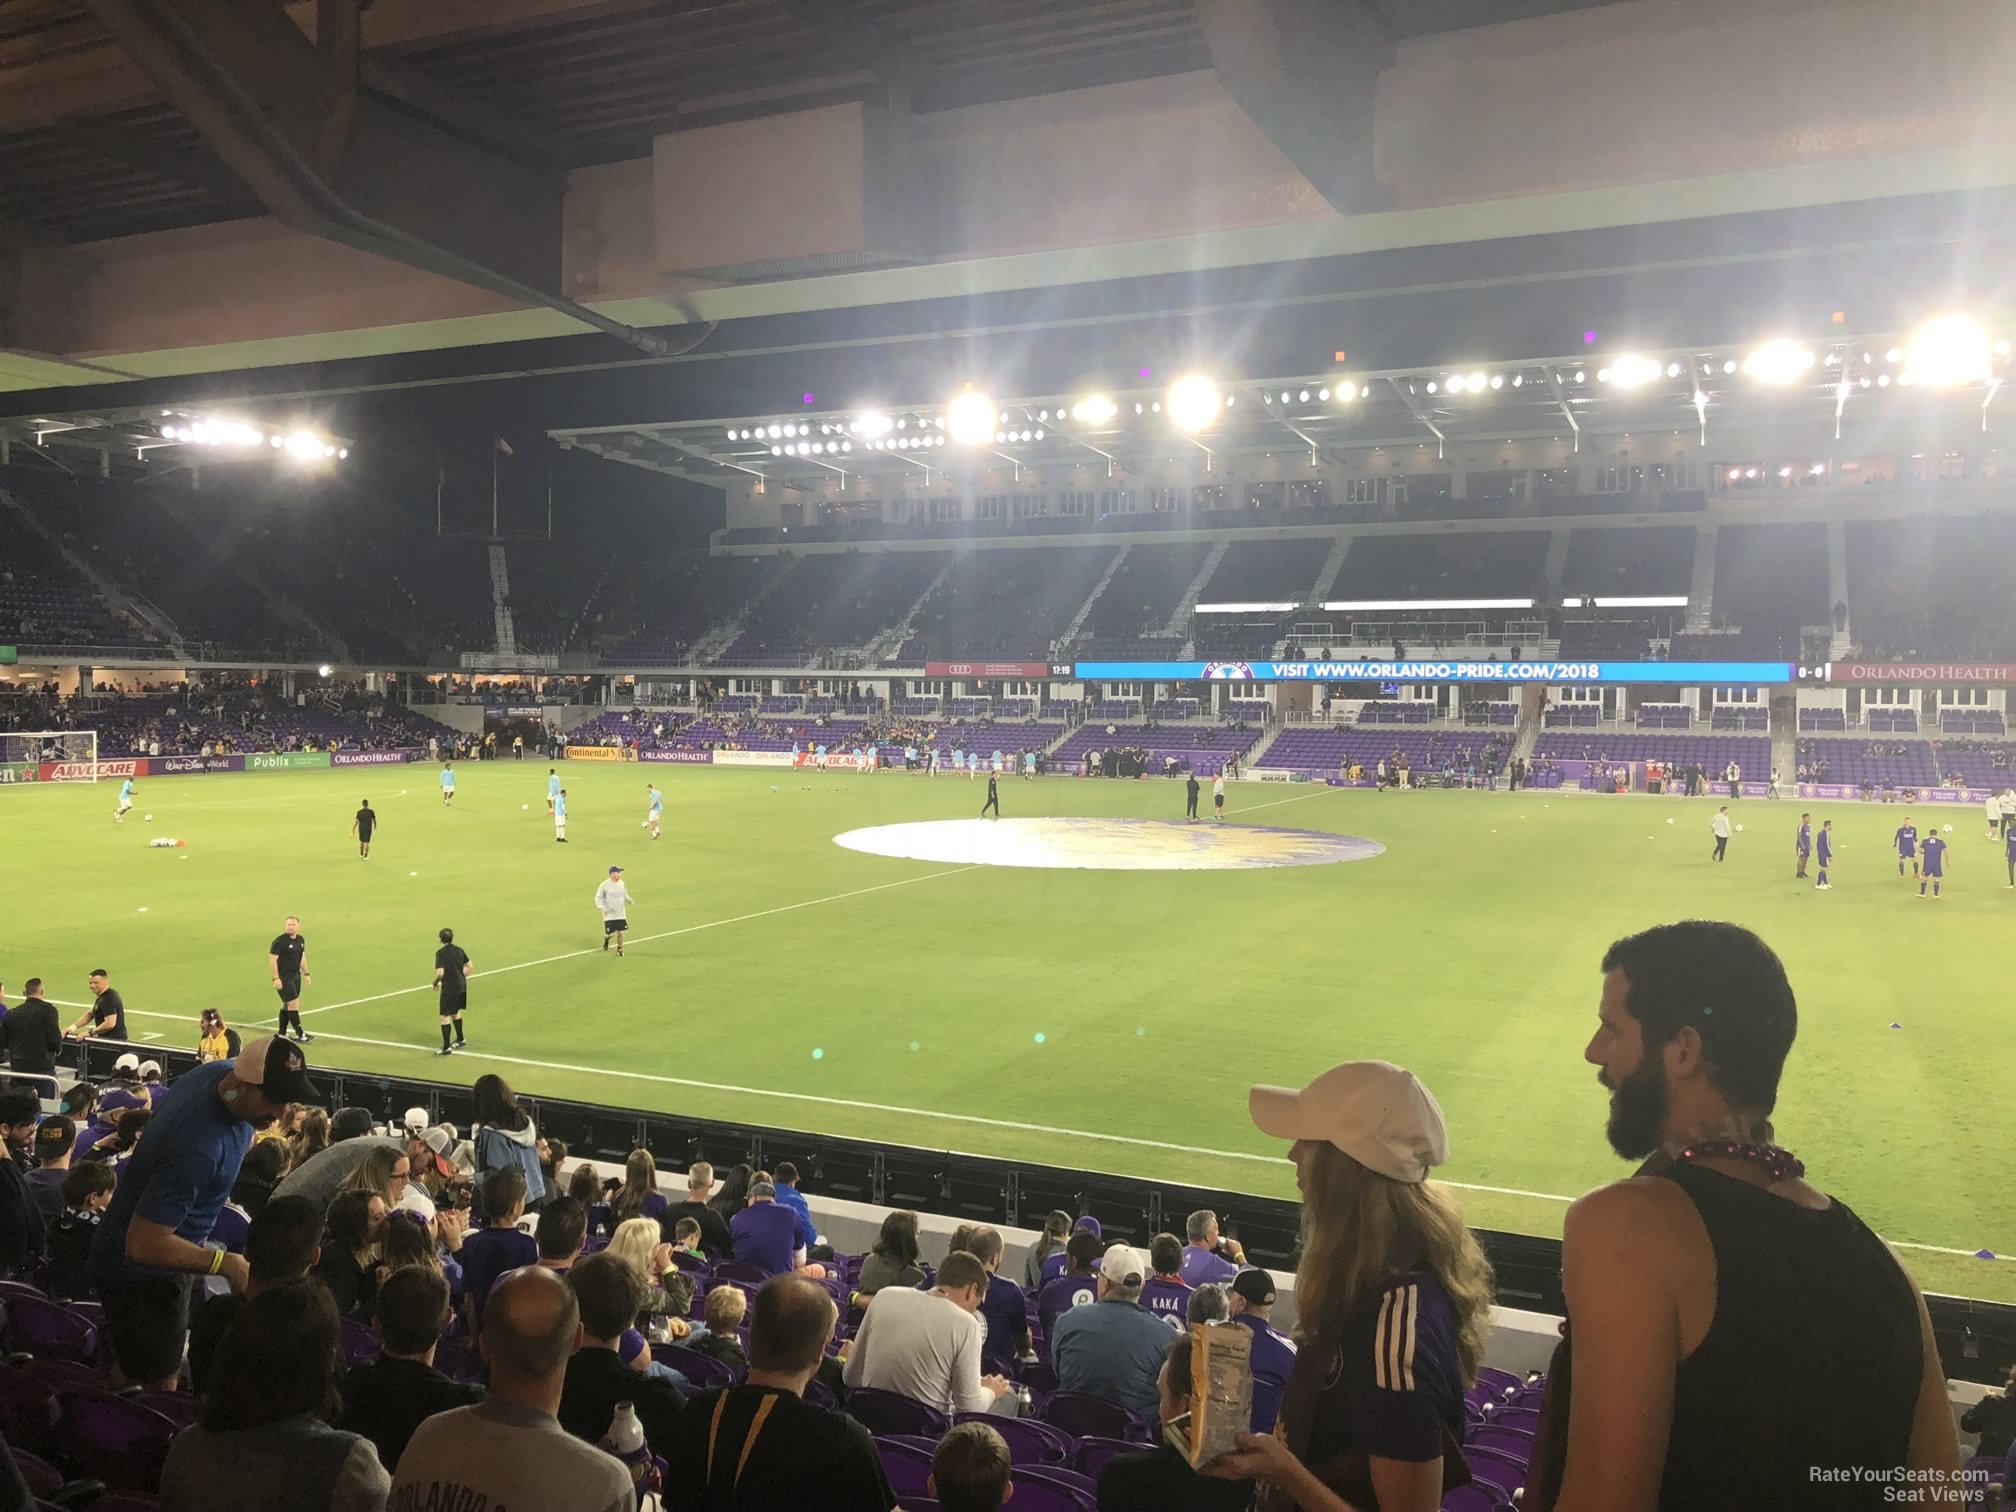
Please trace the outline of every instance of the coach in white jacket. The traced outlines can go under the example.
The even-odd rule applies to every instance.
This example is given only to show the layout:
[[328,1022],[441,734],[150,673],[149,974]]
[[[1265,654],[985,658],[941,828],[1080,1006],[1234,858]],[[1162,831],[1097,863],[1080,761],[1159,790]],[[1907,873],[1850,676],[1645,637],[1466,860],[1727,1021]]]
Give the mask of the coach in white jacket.
[[627,916],[631,898],[624,880],[622,866],[611,866],[606,880],[598,886],[595,896],[595,904],[602,917],[605,932],[603,946],[605,952],[613,941],[618,957],[623,956],[625,934],[628,924]]

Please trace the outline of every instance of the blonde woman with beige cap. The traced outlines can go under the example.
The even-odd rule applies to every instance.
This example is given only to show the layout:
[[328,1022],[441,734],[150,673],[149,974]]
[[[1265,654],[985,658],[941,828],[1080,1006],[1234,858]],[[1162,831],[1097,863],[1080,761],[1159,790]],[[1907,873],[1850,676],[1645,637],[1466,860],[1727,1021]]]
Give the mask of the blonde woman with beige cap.
[[1280,1424],[1272,1436],[1242,1435],[1239,1449],[1213,1465],[1212,1474],[1261,1479],[1259,1506],[1269,1512],[1435,1512],[1446,1489],[1469,1479],[1460,1451],[1464,1393],[1482,1361],[1492,1296],[1491,1268],[1449,1197],[1427,1174],[1448,1159],[1447,1131],[1436,1099],[1411,1073],[1384,1061],[1336,1065],[1300,1090],[1260,1086],[1249,1093],[1252,1119],[1263,1132],[1288,1141],[1303,1201],[1302,1254],[1296,1282],[1298,1356],[1283,1392]]

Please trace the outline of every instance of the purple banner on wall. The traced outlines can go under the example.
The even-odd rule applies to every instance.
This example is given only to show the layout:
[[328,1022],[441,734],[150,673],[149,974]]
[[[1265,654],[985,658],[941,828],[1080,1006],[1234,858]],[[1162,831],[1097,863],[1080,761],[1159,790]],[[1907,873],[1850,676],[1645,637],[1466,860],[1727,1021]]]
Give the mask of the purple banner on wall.
[[[1982,804],[1990,795],[1987,789],[1958,789],[1939,787],[1911,787],[1899,785],[1890,789],[1890,801],[1945,804]],[[1800,798],[1851,800],[1861,800],[1864,791],[1855,785],[1801,783],[1797,785],[1796,792]],[[1884,789],[1872,788],[1872,798],[1881,801]]]
[[669,749],[665,750],[642,750],[638,753],[640,761],[647,762],[682,764],[712,764],[714,752],[707,750],[686,750]]
[[338,751],[331,753],[331,765],[336,767],[351,766],[382,766],[404,764],[419,759],[421,753],[416,750],[378,750],[374,751]]
[[147,770],[150,775],[186,774],[220,772],[243,772],[247,767],[246,757],[239,755],[204,757],[154,757],[147,760]]

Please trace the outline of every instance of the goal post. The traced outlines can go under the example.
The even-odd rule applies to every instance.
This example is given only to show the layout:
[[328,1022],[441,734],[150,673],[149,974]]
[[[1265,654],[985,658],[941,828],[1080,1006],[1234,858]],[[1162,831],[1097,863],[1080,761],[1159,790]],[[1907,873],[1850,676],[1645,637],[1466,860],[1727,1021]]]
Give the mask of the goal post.
[[39,781],[70,782],[96,782],[101,774],[96,730],[65,730],[61,731],[20,731],[0,732],[0,785]]

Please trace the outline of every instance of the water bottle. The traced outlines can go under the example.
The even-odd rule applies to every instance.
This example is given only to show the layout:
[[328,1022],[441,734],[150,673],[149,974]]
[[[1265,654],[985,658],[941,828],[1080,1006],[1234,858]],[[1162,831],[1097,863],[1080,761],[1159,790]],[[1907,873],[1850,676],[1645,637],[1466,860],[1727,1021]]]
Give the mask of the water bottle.
[[1025,1384],[1017,1382],[1014,1393],[1018,1406],[1018,1417],[1030,1418],[1034,1416],[1033,1397],[1030,1388]]
[[630,1472],[640,1508],[653,1467],[653,1459],[633,1403],[625,1401],[617,1403],[609,1428],[599,1443],[599,1447],[621,1461]]

